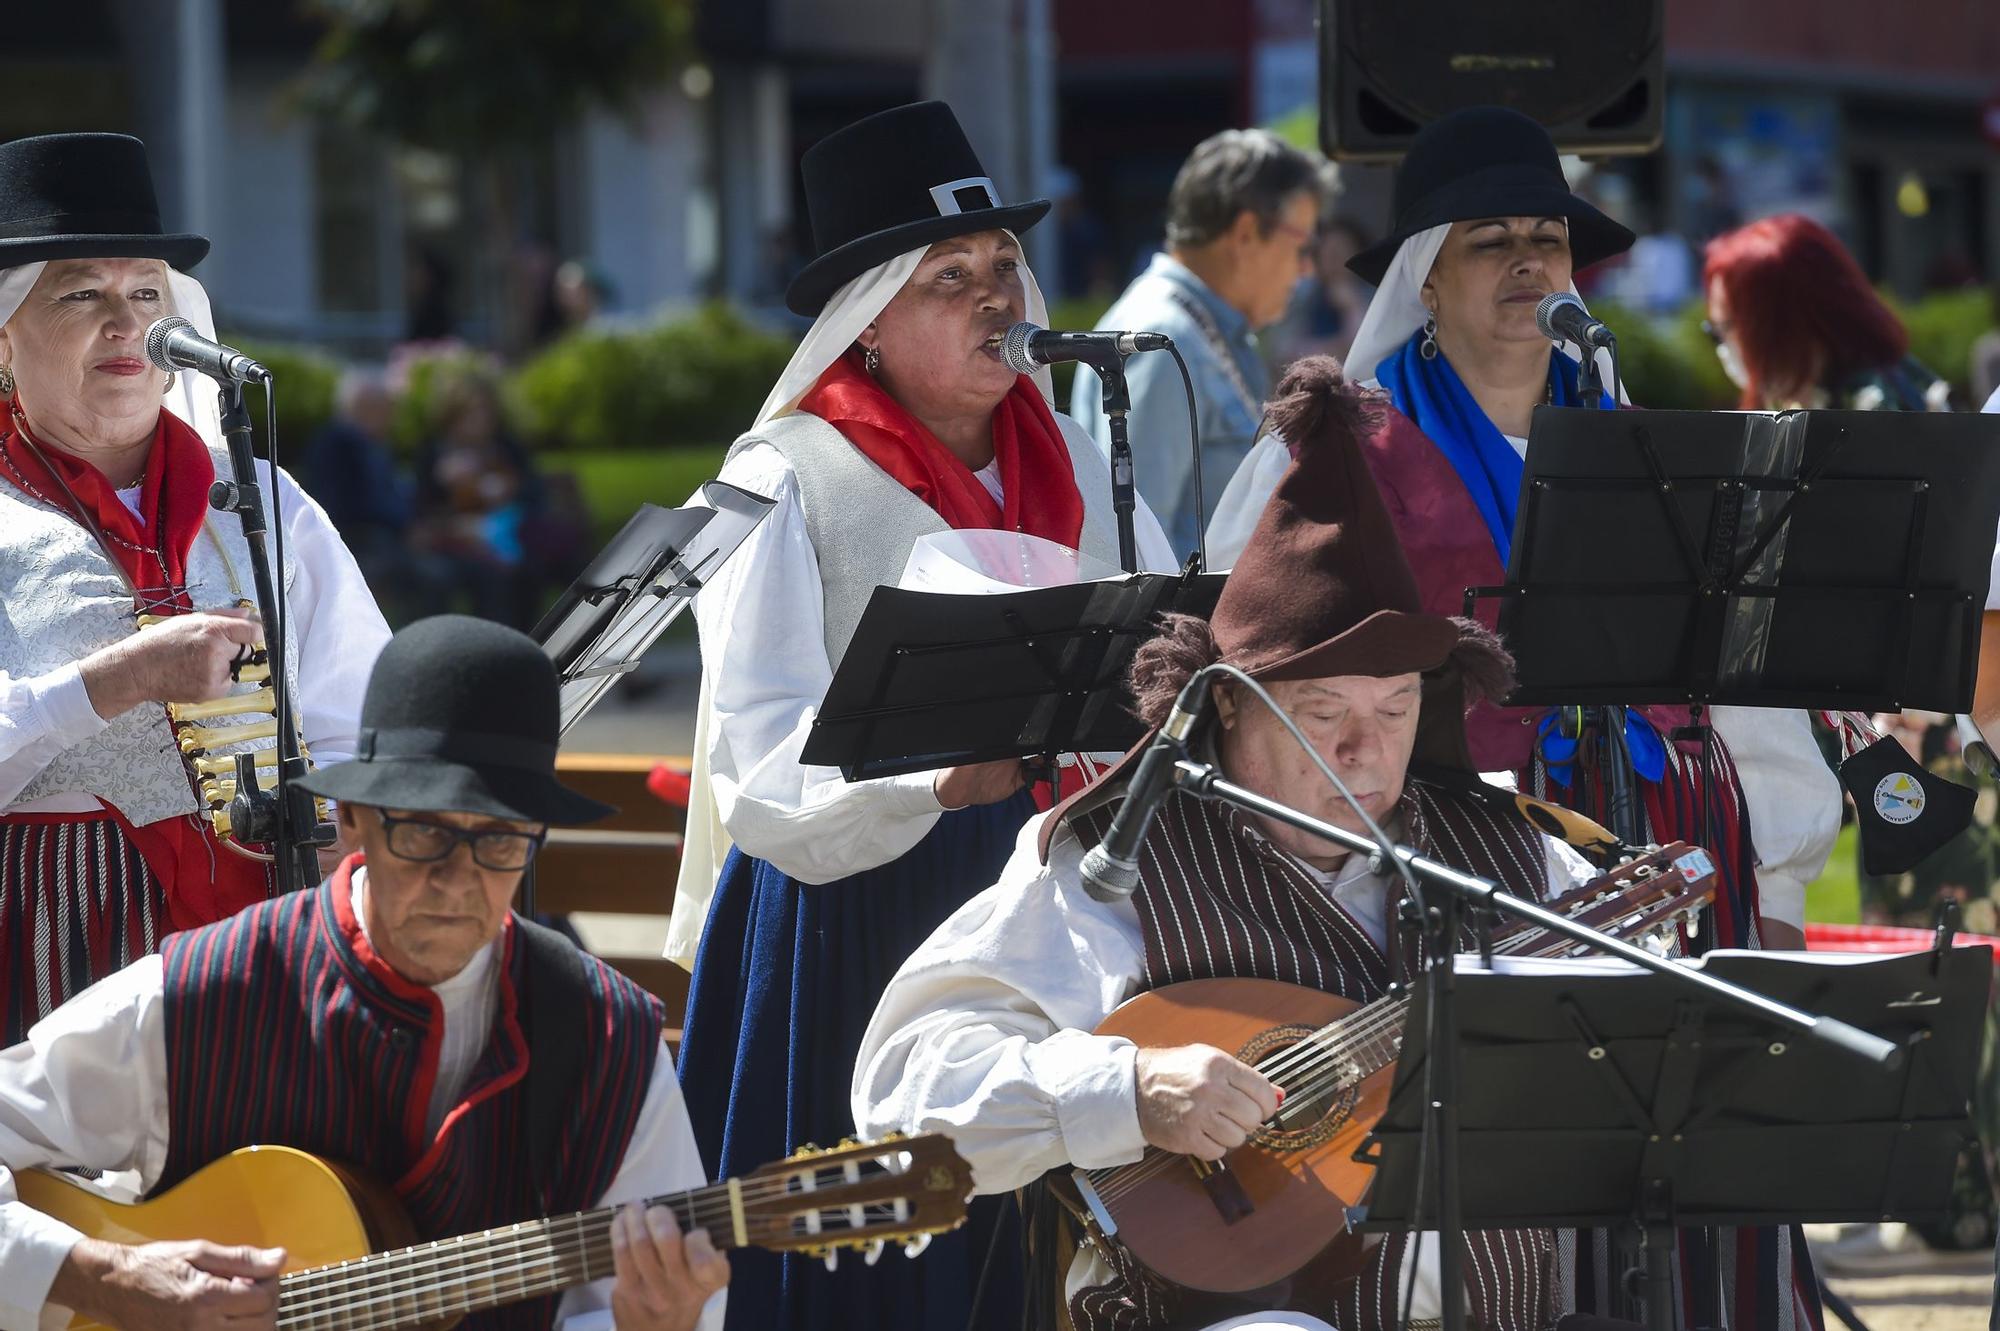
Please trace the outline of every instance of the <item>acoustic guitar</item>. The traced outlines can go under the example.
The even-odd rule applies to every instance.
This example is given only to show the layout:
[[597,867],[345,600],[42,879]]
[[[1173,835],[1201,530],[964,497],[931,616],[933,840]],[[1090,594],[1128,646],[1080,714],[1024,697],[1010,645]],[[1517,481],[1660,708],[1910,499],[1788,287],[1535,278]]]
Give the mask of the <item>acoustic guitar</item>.
[[[1116,1241],[1153,1274],[1178,1286],[1210,1294],[1252,1296],[1257,1307],[1285,1306],[1301,1290],[1329,1291],[1360,1274],[1371,1242],[1347,1229],[1347,1209],[1365,1196],[1375,1170],[1356,1156],[1388,1105],[1409,997],[1394,993],[1363,1004],[1314,989],[1273,981],[1225,978],[1171,984],[1130,999],[1102,1022],[1096,1033],[1127,1037],[1143,1049],[1204,1042],[1233,1053],[1284,1089],[1283,1106],[1252,1138],[1215,1164],[1151,1148],[1135,1164],[1072,1173],[1092,1242]],[[1639,857],[1544,905],[1581,923],[1626,941],[1656,939],[1663,949],[1713,896],[1715,871],[1705,851],[1677,842]],[[1556,958],[1584,952],[1580,944],[1516,922],[1492,931],[1496,955]]]
[[[406,1214],[389,1189],[341,1166],[288,1147],[252,1147],[221,1158],[154,1200],[124,1206],[66,1175],[27,1170],[16,1177],[21,1200],[93,1237],[122,1243],[196,1239],[286,1249],[288,1262],[280,1281],[278,1326],[289,1331],[392,1331],[422,1327],[442,1331],[465,1315],[560,1291],[613,1274],[609,1208],[531,1221],[419,1245]],[[649,1201],[672,1209],[683,1229],[705,1226],[718,1249],[754,1247],[822,1256],[831,1268],[840,1249],[863,1248],[870,1264],[891,1241],[915,1257],[934,1235],[962,1224],[972,1187],[970,1168],[942,1134],[928,1134],[801,1151],[743,1177]],[[80,1315],[69,1324],[72,1331],[100,1326]]]

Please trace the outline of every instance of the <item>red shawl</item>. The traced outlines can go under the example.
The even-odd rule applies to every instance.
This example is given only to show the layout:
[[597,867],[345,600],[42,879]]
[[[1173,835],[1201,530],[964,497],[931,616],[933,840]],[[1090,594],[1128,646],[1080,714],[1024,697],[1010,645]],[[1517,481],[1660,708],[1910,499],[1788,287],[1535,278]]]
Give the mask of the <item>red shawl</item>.
[[993,440],[1004,504],[997,504],[973,471],[881,387],[851,352],[834,363],[800,402],[799,409],[831,423],[866,456],[933,509],[954,529],[1002,529],[1026,533],[1077,548],[1085,510],[1067,448],[1052,412],[1031,380],[1022,375],[993,413]]
[[[67,512],[73,512],[64,484],[103,533],[123,573],[143,597],[148,614],[188,613],[193,607],[185,587],[188,555],[209,511],[208,491],[215,478],[211,454],[194,429],[163,408],[149,452],[137,516],[122,503],[112,482],[91,463],[43,444],[32,449],[22,436],[26,424],[16,411],[0,431],[1,472],[13,484]],[[163,887],[173,929],[191,928],[222,918],[269,895],[269,877],[263,864],[219,846],[205,820],[178,817],[136,827],[112,810]],[[56,815],[63,820],[97,818],[94,814]]]

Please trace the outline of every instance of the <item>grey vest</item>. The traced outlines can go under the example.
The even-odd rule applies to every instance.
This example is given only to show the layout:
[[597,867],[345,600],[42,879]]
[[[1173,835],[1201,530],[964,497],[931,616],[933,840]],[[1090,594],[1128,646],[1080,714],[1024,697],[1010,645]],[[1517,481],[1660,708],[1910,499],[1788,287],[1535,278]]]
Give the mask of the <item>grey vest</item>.
[[[768,443],[786,458],[797,477],[801,508],[819,567],[824,599],[824,629],[828,660],[839,663],[876,586],[896,586],[918,537],[950,529],[937,512],[873,462],[836,429],[816,416],[798,411],[754,428],[731,445],[730,457],[758,442]],[[1079,542],[1081,552],[1116,567],[1118,560],[1117,528],[1110,501],[1109,464],[1089,435],[1065,415],[1056,414],[1086,511]]]
[[[136,632],[132,599],[117,569],[89,533],[64,509],[22,492],[10,479],[0,478],[0,651],[0,671],[19,679],[58,670]],[[93,737],[60,753],[19,793],[19,803],[79,791],[110,805],[136,826],[197,811],[200,807],[163,705],[148,702],[121,714]],[[192,604],[199,609],[222,608],[255,596],[250,553],[236,517],[210,512],[188,555],[187,575]],[[274,531],[271,472],[260,466],[267,522]],[[252,714],[202,722],[212,726],[241,725],[265,718]],[[274,741],[261,740],[214,750],[224,754],[270,747]],[[211,447],[218,477],[231,474],[226,451]],[[297,699],[297,653],[289,653],[287,674]],[[289,589],[297,568],[288,560],[285,581]],[[251,684],[235,691],[253,693]]]

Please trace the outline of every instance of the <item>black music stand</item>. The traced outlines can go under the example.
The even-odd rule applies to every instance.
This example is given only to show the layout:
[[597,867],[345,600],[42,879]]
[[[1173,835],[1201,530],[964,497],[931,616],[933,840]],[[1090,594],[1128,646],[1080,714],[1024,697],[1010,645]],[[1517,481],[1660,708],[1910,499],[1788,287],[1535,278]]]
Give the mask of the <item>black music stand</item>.
[[[1488,972],[1477,957],[1457,957],[1457,1151],[1479,1167],[1459,1171],[1463,1223],[1467,1229],[1556,1227],[1638,1229],[1646,1250],[1644,1317],[1658,1331],[1674,1326],[1670,1263],[1676,1228],[1941,1217],[1959,1151],[1972,1134],[1967,1108],[1976,1076],[1992,962],[1984,948],[1946,948],[1888,959],[1720,951],[1702,959],[1709,974],[1899,1041],[1910,1052],[1896,1071],[1871,1067],[1735,1009],[1702,1001],[1668,978],[1607,963],[1506,963]],[[1419,1203],[1428,991],[1418,986],[1407,1019],[1391,1102],[1361,1153],[1379,1168],[1358,1227],[1373,1231],[1436,1227],[1437,1207]]]
[[840,663],[801,756],[803,763],[837,767],[849,781],[1011,758],[1126,750],[1143,737],[1144,727],[1131,715],[1124,677],[1132,655],[1168,611],[1206,615],[1212,611],[1225,575],[1141,573],[1062,586],[993,594],[947,594],[877,586]]
[[1583,410],[1541,407],[1534,416],[1506,584],[1466,589],[1466,614],[1483,598],[1501,598],[1498,626],[1516,660],[1519,686],[1510,701],[1521,705],[1674,704],[1961,712],[1969,706],[2000,499],[2000,416],[1818,410],[1771,413]]
[[[557,666],[560,679],[560,734],[566,734],[624,675],[637,668],[640,658],[774,506],[772,500],[718,480],[700,486],[701,502],[670,510],[644,503],[555,603],[531,632]],[[535,914],[535,874],[531,863],[522,885],[523,915]]]
[[562,681],[561,729],[564,734],[624,675],[636,668],[642,655],[773,507],[772,501],[724,482],[710,480],[699,491],[706,502],[671,510],[644,503],[543,617],[531,633],[556,664]]

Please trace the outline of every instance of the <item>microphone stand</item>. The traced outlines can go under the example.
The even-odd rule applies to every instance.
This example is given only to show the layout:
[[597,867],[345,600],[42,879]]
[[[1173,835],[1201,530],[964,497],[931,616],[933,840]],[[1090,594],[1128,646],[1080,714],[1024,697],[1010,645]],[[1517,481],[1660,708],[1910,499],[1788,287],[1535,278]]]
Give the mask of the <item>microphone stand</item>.
[[1117,525],[1121,568],[1128,573],[1138,573],[1134,524],[1135,496],[1133,459],[1129,444],[1127,421],[1130,405],[1129,392],[1124,373],[1124,356],[1114,353],[1100,357],[1090,357],[1086,362],[1099,375],[1102,386],[1102,405],[1109,422],[1112,504]]
[[[1508,915],[1659,974],[1671,976],[1694,997],[1716,999],[1759,1018],[1822,1041],[1886,1069],[1902,1064],[1903,1047],[1833,1018],[1813,1015],[1700,971],[1689,969],[1508,893],[1493,882],[1455,869],[1401,845],[1390,847],[1399,866],[1426,885],[1443,889],[1420,908],[1426,940],[1424,965],[1432,1059],[1427,1131],[1438,1144],[1434,1182],[1439,1221],[1441,1324],[1445,1331],[1464,1331],[1463,1222],[1457,1139],[1455,977],[1456,944],[1461,920],[1466,910]],[[1202,799],[1217,799],[1381,862],[1384,848],[1372,838],[1318,819],[1224,779],[1214,764],[1183,757],[1175,766],[1174,787]],[[1657,1299],[1671,1298],[1664,1274],[1656,1270],[1648,1276],[1649,1295]]]
[[234,480],[218,480],[210,490],[210,507],[238,515],[249,553],[273,690],[278,760],[272,792],[259,786],[254,752],[236,755],[236,787],[230,810],[232,834],[243,841],[271,845],[279,892],[290,892],[315,885],[321,880],[317,850],[332,843],[331,831],[320,824],[311,794],[295,784],[307,774],[290,697],[284,630],[277,591],[266,555],[267,524],[251,441],[252,428],[241,384],[230,380],[221,386],[221,429],[227,445]]

